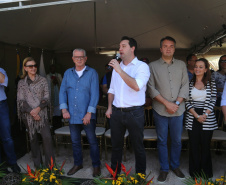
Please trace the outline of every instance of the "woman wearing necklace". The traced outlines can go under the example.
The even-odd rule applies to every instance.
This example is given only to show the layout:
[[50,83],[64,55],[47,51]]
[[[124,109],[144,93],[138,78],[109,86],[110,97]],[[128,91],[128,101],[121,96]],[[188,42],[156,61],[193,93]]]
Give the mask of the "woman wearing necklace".
[[213,129],[214,130],[218,128],[217,123],[213,109],[215,105],[216,99],[216,88],[215,81],[211,79],[211,73],[209,69],[209,64],[207,60],[203,58],[196,60],[194,71],[194,75],[190,83],[189,88],[189,98],[186,102],[187,113],[185,123],[186,121],[186,129],[188,130],[189,140],[189,172],[192,177],[199,175],[201,176],[203,171],[207,177],[210,178],[213,176],[212,167],[212,163],[210,149],[210,145],[213,133]]
[[47,109],[50,103],[49,96],[48,86],[46,78],[42,77],[37,74],[37,65],[33,58],[28,57],[23,60],[23,74],[18,84],[17,96],[18,116],[20,120],[22,120],[28,130],[33,161],[36,168],[39,168],[42,163],[41,153],[38,140],[38,133],[41,133],[44,148],[45,158],[45,166],[47,167],[51,162],[51,156],[54,160],[54,155],[52,141],[48,119]]

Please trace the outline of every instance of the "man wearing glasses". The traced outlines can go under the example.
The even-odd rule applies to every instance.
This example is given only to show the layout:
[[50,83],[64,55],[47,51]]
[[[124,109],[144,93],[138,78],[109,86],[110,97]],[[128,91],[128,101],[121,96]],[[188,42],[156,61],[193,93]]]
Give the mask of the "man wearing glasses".
[[83,168],[82,150],[81,141],[81,131],[84,130],[88,139],[90,146],[90,155],[92,160],[93,170],[93,176],[99,176],[101,171],[100,170],[100,160],[98,144],[97,139],[95,134],[96,122],[95,118],[96,108],[99,98],[99,80],[97,72],[93,69],[85,65],[87,60],[86,51],[82,49],[74,49],[72,59],[75,64],[75,67],[68,69],[65,73],[62,82],[60,90],[59,98],[60,108],[62,110],[63,118],[65,119],[69,119],[69,124],[71,136],[73,152],[74,161],[74,165],[69,171],[66,175],[72,175],[82,168]]

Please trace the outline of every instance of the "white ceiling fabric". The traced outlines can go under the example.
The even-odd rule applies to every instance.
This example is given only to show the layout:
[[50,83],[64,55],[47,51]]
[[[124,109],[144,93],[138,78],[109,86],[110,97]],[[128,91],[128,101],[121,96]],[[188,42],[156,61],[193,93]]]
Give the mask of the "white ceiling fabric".
[[0,12],[0,41],[7,43],[54,50],[59,51],[70,50],[76,47],[83,48],[87,50],[94,50],[94,46],[110,49],[118,48],[119,41],[122,36],[127,35],[135,38],[138,42],[138,47],[144,49],[159,48],[159,40],[163,37],[167,35],[174,37],[177,42],[177,48],[183,48],[188,49],[201,42],[204,37],[209,37],[221,29],[223,24],[226,24],[226,0],[220,0],[167,0],[96,0],[96,41],[95,38],[94,2],[83,2],[35,8]]

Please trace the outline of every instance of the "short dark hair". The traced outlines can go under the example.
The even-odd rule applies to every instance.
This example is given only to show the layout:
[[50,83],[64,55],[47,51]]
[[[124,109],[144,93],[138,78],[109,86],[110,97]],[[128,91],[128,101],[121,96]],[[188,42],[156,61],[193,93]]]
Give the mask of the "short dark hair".
[[186,62],[187,62],[192,59],[193,56],[197,56],[196,55],[192,53],[193,54],[189,54],[186,58]]
[[174,46],[176,46],[176,40],[173,38],[169,36],[167,36],[163,38],[160,40],[160,49],[162,46],[162,42],[166,40],[173,41],[174,42]]
[[137,47],[137,43],[135,39],[127,36],[123,36],[121,39],[121,41],[126,40],[130,41],[129,42],[129,44],[131,48],[134,47],[135,47],[134,54],[136,56]]
[[218,64],[219,70],[217,71],[221,71],[222,69],[220,63],[221,63],[221,59],[224,57],[226,57],[226,55],[222,55],[219,59]]

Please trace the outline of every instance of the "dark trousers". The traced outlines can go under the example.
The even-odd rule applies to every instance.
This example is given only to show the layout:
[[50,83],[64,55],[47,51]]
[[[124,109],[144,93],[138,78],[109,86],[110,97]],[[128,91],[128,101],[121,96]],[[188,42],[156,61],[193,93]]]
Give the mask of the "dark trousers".
[[144,120],[144,108],[142,107],[128,112],[124,112],[113,107],[113,111],[110,119],[111,129],[112,154],[111,159],[111,166],[114,171],[115,171],[117,163],[118,163],[118,173],[122,172],[121,171],[122,153],[123,150],[124,136],[126,129],[128,129],[131,142],[132,143],[135,154],[135,158],[136,164],[135,162],[136,173],[142,173],[144,174],[146,170],[146,156],[144,147],[143,142]]
[[[52,139],[50,131],[50,128],[48,124],[46,124],[40,131],[40,132],[42,139],[44,152],[45,158],[45,166],[48,167],[51,162],[51,156],[53,159],[54,162],[55,160],[55,159],[53,147]],[[33,135],[33,139],[29,141],[31,142],[30,143],[31,149],[33,161],[36,168],[40,167],[40,164],[42,164],[42,157],[40,148],[39,143],[38,133],[36,133]]]
[[[2,100],[4,101],[0,101],[0,137],[4,150],[5,153],[7,158],[7,162],[11,165],[17,164],[16,163],[17,160],[16,155],[14,149],[14,144],[13,140],[11,136],[11,126],[9,116],[9,112],[8,105],[6,100]],[[0,153],[0,163],[2,162],[1,159],[1,150]]]
[[[212,162],[210,149],[210,145],[213,133],[213,130],[202,130],[202,124],[195,119],[194,118],[193,123],[192,130],[188,130],[189,140],[189,172],[192,177],[199,175],[201,176],[203,172],[204,172],[207,177],[210,178],[213,176],[212,169]],[[195,109],[197,113],[201,115],[203,109]]]

